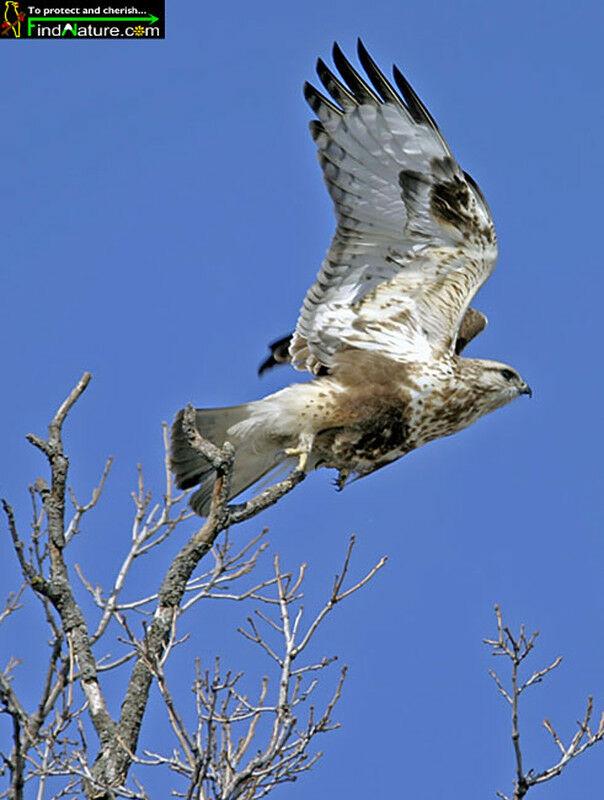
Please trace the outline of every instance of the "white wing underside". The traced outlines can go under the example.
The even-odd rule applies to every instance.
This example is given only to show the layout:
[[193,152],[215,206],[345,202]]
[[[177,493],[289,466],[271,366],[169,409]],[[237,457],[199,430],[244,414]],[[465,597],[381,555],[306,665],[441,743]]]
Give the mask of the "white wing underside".
[[338,228],[315,284],[309,289],[302,307],[290,350],[294,366],[316,373],[321,367],[331,367],[338,352],[350,348],[370,349],[396,361],[428,361],[453,350],[462,317],[476,292],[492,272],[497,255],[496,240],[490,213],[476,184],[460,170],[435,123],[399,73],[394,76],[407,102],[392,88],[359,43],[359,55],[376,91],[369,87],[335,47],[333,57],[348,86],[343,84],[319,61],[318,74],[338,106],[307,84],[306,97],[319,119],[310,124],[327,188],[333,200]]

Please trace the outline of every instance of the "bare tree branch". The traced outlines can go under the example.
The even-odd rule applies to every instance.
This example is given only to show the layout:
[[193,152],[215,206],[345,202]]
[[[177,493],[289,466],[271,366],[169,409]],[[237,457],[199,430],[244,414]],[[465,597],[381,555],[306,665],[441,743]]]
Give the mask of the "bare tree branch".
[[[533,786],[547,781],[560,774],[569,761],[581,754],[587,749],[604,738],[604,712],[602,715],[597,729],[592,732],[590,724],[593,712],[593,699],[589,696],[586,711],[582,721],[578,723],[579,729],[566,747],[547,718],[543,724],[561,753],[560,759],[552,766],[539,772],[532,770],[525,772],[523,765],[523,757],[520,740],[519,715],[519,698],[524,690],[538,683],[561,663],[562,658],[558,657],[549,666],[533,672],[527,680],[521,682],[519,676],[519,667],[534,647],[539,632],[534,632],[530,637],[526,636],[524,625],[520,629],[519,635],[514,635],[503,623],[500,608],[496,604],[497,639],[484,639],[485,643],[491,646],[493,655],[506,657],[511,662],[512,670],[511,681],[512,685],[511,690],[506,690],[502,682],[493,669],[489,671],[495,682],[499,691],[510,705],[512,712],[512,729],[511,736],[514,749],[516,765],[513,800],[522,800]],[[498,798],[509,800],[509,796],[497,791]]]
[[[106,741],[111,737],[115,725],[107,709],[106,701],[99,685],[95,659],[92,651],[85,618],[72,590],[63,552],[66,543],[65,534],[65,502],[68,461],[63,449],[62,436],[62,426],[69,411],[88,386],[91,377],[90,373],[85,373],[58,409],[49,426],[48,440],[29,433],[27,439],[46,455],[51,471],[51,488],[41,481],[37,481],[37,490],[44,506],[48,523],[48,545],[50,560],[50,569],[48,579],[40,573],[32,573],[33,567],[20,558],[24,578],[29,581],[34,589],[49,600],[61,618],[64,632],[77,660],[81,675],[80,682],[89,704],[90,717],[101,742]],[[14,527],[14,519],[3,500],[11,531]],[[15,530],[13,541],[18,540]]]
[[[246,638],[261,647],[278,668],[273,700],[269,703],[269,679],[263,678],[256,701],[242,694],[237,687],[242,674],[222,673],[217,659],[213,672],[197,670],[196,692],[198,715],[196,731],[187,732],[170,696],[162,690],[173,730],[181,746],[184,758],[175,750],[171,754],[147,753],[156,762],[189,777],[190,783],[186,797],[221,798],[228,800],[261,798],[282,783],[294,780],[316,762],[321,753],[310,756],[308,747],[315,736],[339,727],[332,720],[334,708],[341,694],[346,668],[342,670],[332,697],[318,718],[312,706],[308,708],[305,722],[300,725],[300,713],[317,684],[316,677],[303,686],[304,675],[327,668],[335,659],[325,657],[318,663],[307,663],[294,669],[294,663],[334,602],[334,596],[339,600],[365,585],[365,578],[344,591],[343,584],[350,560],[352,542],[348,549],[342,574],[336,578],[327,602],[304,634],[299,633],[302,615],[300,602],[303,596],[300,589],[305,572],[303,566],[295,579],[282,570],[278,556],[274,560],[276,606],[264,599],[265,604],[276,612],[276,619],[261,611],[255,614],[270,630],[280,634],[280,651],[269,644],[253,618],[248,619],[251,631],[241,631]],[[272,718],[270,734],[263,747],[257,743],[260,719]],[[254,745],[255,755],[246,760],[246,755]],[[297,643],[298,634],[305,645]]]
[[[217,473],[209,515],[170,562],[159,588],[134,599],[121,598],[134,563],[152,549],[161,546],[176,528],[192,518],[184,493],[174,494],[169,465],[167,427],[163,426],[166,488],[162,502],[154,503],[139,470],[130,542],[108,593],[88,579],[79,564],[73,566],[99,613],[97,621],[87,620],[73,590],[65,550],[81,529],[83,518],[100,503],[112,462],[109,458],[87,501],[81,503],[67,486],[68,460],[62,441],[63,423],[91,380],[86,372],[50,420],[47,439],[30,433],[27,439],[45,455],[50,469],[50,483],[40,477],[31,489],[33,519],[30,542],[20,535],[12,506],[3,499],[7,525],[25,585],[8,599],[0,623],[18,608],[25,587],[37,597],[50,631],[48,662],[36,710],[28,712],[10,683],[15,661],[0,676],[0,704],[13,720],[13,752],[2,757],[12,785],[0,796],[21,797],[28,782],[37,781],[37,798],[43,799],[51,777],[62,779],[55,799],[78,792],[90,799],[148,798],[145,788],[131,772],[132,765],[166,765],[188,782],[183,796],[205,798],[210,788],[216,798],[256,798],[309,769],[321,754],[307,755],[307,747],[314,736],[338,726],[330,720],[342,687],[344,669],[332,699],[317,718],[311,706],[301,727],[292,711],[307,703],[318,682],[316,676],[333,662],[334,656],[299,664],[299,656],[326,615],[338,602],[363,586],[384,563],[384,559],[356,584],[344,589],[353,543],[351,539],[341,574],[337,576],[327,604],[302,633],[302,607],[291,608],[301,600],[305,566],[300,567],[295,578],[282,572],[276,555],[273,576],[236,585],[252,573],[267,545],[264,531],[235,550],[228,529],[273,505],[305,478],[297,469],[244,504],[228,504],[234,450],[228,443],[219,449],[199,435],[194,425],[194,410],[189,406],[183,423],[193,446],[208,459]],[[275,699],[269,702],[270,683],[265,677],[255,701],[237,688],[242,673],[221,675],[218,660],[212,677],[199,671],[194,689],[199,723],[189,731],[170,686],[166,665],[170,652],[188,636],[177,636],[177,620],[200,601],[219,600],[260,603],[255,620],[282,636],[283,650],[273,650],[254,621],[246,635],[271,653],[279,672]],[[177,746],[171,755],[137,754],[139,736],[152,682],[157,684]],[[131,669],[118,719],[111,718],[100,675],[131,665]],[[116,639],[125,652],[97,656],[92,652],[115,631],[115,621],[126,634]],[[143,636],[134,636],[130,614],[143,615]],[[98,754],[88,741],[87,719],[101,742]],[[201,560],[210,554],[213,563],[202,574],[194,574]],[[69,500],[74,510],[68,523],[65,509]],[[275,718],[268,730],[261,721]]]

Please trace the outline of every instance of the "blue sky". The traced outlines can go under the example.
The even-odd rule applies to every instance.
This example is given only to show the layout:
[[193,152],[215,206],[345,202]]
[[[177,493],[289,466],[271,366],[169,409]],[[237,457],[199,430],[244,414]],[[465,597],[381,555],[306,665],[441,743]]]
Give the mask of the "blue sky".
[[[542,631],[534,668],[564,654],[558,673],[526,696],[525,760],[537,770],[553,762],[557,753],[539,723],[547,715],[568,738],[590,692],[604,708],[602,480],[602,251],[598,244],[602,199],[601,4],[594,2],[341,2],[301,4],[182,3],[168,10],[165,42],[4,43],[3,124],[0,134],[3,170],[2,364],[0,489],[13,502],[25,530],[29,506],[26,486],[45,468],[23,435],[43,431],[51,412],[86,368],[94,380],[66,426],[74,487],[83,497],[94,484],[108,454],[117,457],[105,499],[72,553],[96,582],[111,576],[127,543],[136,463],[142,462],[152,488],[161,493],[162,459],[160,424],[189,400],[199,406],[230,405],[259,397],[297,378],[286,369],[259,380],[255,374],[267,342],[289,331],[330,240],[334,222],[306,127],[311,115],[300,93],[318,55],[328,59],[334,38],[352,56],[358,34],[385,71],[395,60],[433,113],[463,168],[478,181],[490,204],[500,241],[499,267],[475,303],[491,321],[469,354],[508,361],[530,382],[535,392],[457,436],[432,444],[338,494],[327,471],[317,472],[277,507],[235,532],[242,542],[267,524],[272,545],[289,565],[309,562],[308,604],[317,605],[327,591],[351,533],[357,533],[357,574],[387,553],[388,565],[367,589],[338,610],[317,646],[351,666],[338,716],[343,728],[319,743],[327,755],[312,773],[274,797],[490,797],[510,787],[513,772],[507,710],[486,673],[493,662],[480,638],[494,632],[493,604],[500,603],[508,621]],[[192,656],[209,659],[222,646],[237,668],[248,664],[249,648],[219,635],[231,613],[218,608],[195,616],[189,656],[178,667],[183,683],[193,682]],[[603,745],[538,792],[550,800],[591,795],[603,779]],[[16,639],[44,632],[32,607],[3,633],[3,662],[18,649],[24,658],[17,681],[27,697],[38,681],[35,655]],[[6,535],[1,541],[6,590],[19,581]],[[163,566],[155,561],[139,580],[156,581]]]

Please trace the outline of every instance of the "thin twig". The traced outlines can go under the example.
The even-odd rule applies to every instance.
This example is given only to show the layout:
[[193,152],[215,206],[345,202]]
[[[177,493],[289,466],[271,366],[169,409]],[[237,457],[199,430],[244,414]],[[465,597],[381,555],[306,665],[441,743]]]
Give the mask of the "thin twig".
[[[523,765],[523,755],[520,741],[519,706],[519,699],[524,690],[541,682],[546,676],[560,665],[562,660],[559,656],[549,665],[539,670],[534,671],[528,679],[522,683],[519,678],[520,665],[533,649],[537,638],[537,631],[528,638],[522,625],[519,634],[514,635],[508,627],[503,624],[502,616],[499,606],[495,606],[497,625],[497,638],[483,640],[493,648],[492,654],[496,656],[504,656],[512,663],[511,690],[507,690],[494,670],[489,671],[497,686],[498,690],[510,705],[512,710],[512,735],[516,765],[513,800],[521,800],[534,785],[545,782],[560,774],[568,762],[604,738],[604,713],[602,714],[597,731],[591,732],[590,723],[593,711],[593,699],[588,697],[587,709],[583,719],[579,724],[579,728],[568,745],[564,744],[548,719],[544,720],[543,725],[550,734],[561,753],[561,758],[552,766],[539,772],[532,770],[525,772]],[[505,800],[510,799],[499,791],[497,796]]]

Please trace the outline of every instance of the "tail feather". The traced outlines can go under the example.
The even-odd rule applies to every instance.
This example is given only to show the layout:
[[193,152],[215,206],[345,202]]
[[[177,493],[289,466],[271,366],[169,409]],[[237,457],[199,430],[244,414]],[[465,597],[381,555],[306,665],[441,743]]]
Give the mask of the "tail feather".
[[[283,453],[275,447],[266,445],[259,447],[257,441],[246,441],[237,436],[235,431],[230,438],[229,433],[234,426],[248,418],[250,413],[250,405],[243,405],[234,407],[196,410],[195,425],[200,434],[218,446],[222,446],[226,440],[230,441],[236,447],[229,499],[242,492],[279,464],[283,457]],[[177,486],[182,489],[187,489],[200,483],[200,487],[191,497],[190,504],[194,511],[201,516],[207,515],[210,506],[215,473],[210,463],[191,446],[183,429],[184,410],[177,412],[171,433],[171,464]]]
[[[255,483],[279,464],[280,460],[276,452],[268,453],[263,456],[256,453],[243,452],[242,454],[236,453],[229,495],[229,499],[237,496]],[[200,488],[191,496],[190,504],[192,509],[201,516],[206,516],[210,506],[215,476],[214,472],[210,471],[202,479]]]

